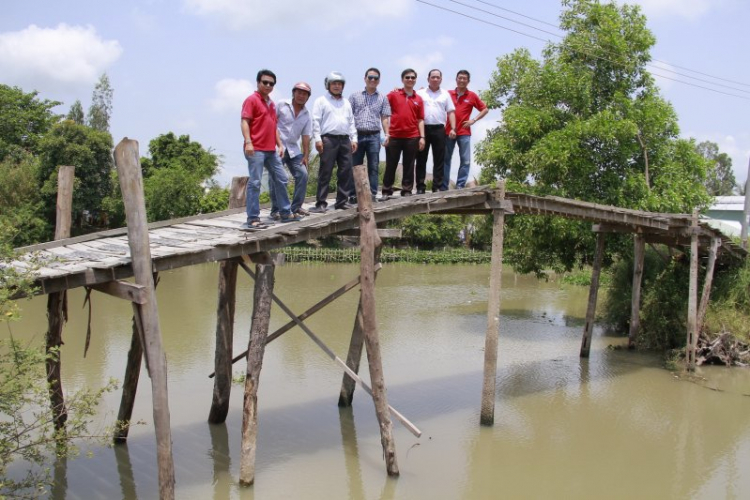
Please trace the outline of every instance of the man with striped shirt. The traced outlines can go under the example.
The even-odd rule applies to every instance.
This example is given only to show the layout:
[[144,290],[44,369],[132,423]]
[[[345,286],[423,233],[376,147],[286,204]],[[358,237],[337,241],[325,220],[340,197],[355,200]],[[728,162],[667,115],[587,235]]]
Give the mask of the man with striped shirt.
[[358,140],[358,149],[353,155],[353,165],[362,165],[366,154],[367,160],[368,176],[372,195],[374,201],[378,190],[379,153],[381,145],[380,136],[381,126],[386,138],[388,139],[391,110],[387,97],[377,91],[380,80],[380,71],[376,68],[369,68],[365,74],[365,89],[351,94],[349,100],[353,111]]

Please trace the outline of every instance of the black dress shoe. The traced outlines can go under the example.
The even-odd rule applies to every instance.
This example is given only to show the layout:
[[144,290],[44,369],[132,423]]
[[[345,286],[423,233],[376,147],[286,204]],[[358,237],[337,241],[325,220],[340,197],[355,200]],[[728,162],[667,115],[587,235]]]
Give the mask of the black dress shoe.
[[423,194],[425,194],[425,190],[423,189],[418,189],[416,194],[418,195]]
[[335,205],[335,209],[340,210],[346,210],[356,208],[354,205],[347,203],[343,203],[343,204],[336,206]]
[[401,192],[401,196],[404,197],[414,196],[413,195],[413,193],[409,191],[403,191],[405,192]]

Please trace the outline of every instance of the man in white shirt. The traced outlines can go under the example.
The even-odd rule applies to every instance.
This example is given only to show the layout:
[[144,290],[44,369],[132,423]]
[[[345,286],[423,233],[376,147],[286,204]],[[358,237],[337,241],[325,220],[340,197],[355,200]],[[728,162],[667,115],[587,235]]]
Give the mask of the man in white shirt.
[[349,101],[342,96],[346,78],[340,73],[333,71],[325,78],[326,95],[317,98],[313,106],[313,133],[316,149],[320,155],[320,161],[316,199],[316,205],[312,212],[322,213],[326,211],[330,179],[335,163],[337,167],[337,191],[335,209],[347,209],[352,208],[348,201],[354,194],[352,167],[352,154],[357,150],[357,135],[353,113]]
[[441,71],[433,68],[428,75],[428,88],[424,88],[417,91],[424,103],[425,148],[418,153],[416,168],[416,178],[417,194],[424,194],[426,189],[426,166],[430,147],[432,148],[433,162],[433,181],[432,188],[433,192],[440,190],[443,182],[446,142],[446,133],[445,126],[448,122],[451,126],[450,137],[455,139],[455,107],[448,91],[441,89],[442,75]]

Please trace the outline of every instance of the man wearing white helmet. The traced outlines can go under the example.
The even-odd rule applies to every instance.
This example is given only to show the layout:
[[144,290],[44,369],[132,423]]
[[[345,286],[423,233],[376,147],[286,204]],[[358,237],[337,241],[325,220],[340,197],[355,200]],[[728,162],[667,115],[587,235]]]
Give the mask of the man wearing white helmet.
[[[308,178],[308,161],[310,150],[310,140],[312,133],[312,123],[310,115],[305,105],[311,94],[311,87],[305,82],[298,82],[292,89],[292,99],[280,100],[276,109],[279,135],[284,148],[283,162],[287,167],[295,181],[293,197],[291,204],[291,212],[300,216],[310,215],[302,206],[306,193]],[[274,197],[274,184],[269,182],[269,190],[272,203],[271,219],[279,220],[278,207],[273,203]],[[299,143],[301,137],[302,141],[301,150]]]
[[357,136],[352,108],[348,100],[342,97],[345,79],[341,73],[333,71],[325,79],[326,95],[317,98],[313,106],[313,133],[316,149],[320,155],[320,163],[315,208],[310,211],[321,213],[326,211],[330,179],[335,163],[337,167],[337,191],[335,209],[348,209],[353,207],[349,203],[349,198],[354,195],[352,171],[352,154],[357,150]]

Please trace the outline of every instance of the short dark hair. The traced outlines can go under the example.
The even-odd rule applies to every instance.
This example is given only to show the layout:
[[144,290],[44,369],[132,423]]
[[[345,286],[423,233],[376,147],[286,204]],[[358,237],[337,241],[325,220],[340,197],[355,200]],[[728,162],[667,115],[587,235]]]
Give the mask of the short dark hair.
[[417,72],[414,69],[408,68],[404,70],[403,70],[401,74],[401,79],[403,79],[406,74],[412,73],[416,76],[415,77],[417,76]]
[[459,70],[456,75],[456,77],[457,79],[459,75],[463,74],[467,76],[468,80],[470,80],[470,75],[469,71],[462,69],[463,70]]
[[372,67],[367,69],[364,76],[367,77],[369,72],[373,72],[377,73],[378,77],[382,76],[381,75],[380,71],[376,68],[374,67]]
[[256,82],[260,82],[263,75],[264,76],[269,76],[273,78],[275,84],[276,82],[276,75],[270,70],[266,69],[262,69],[257,73]]
[[431,75],[433,71],[434,72],[437,71],[440,75],[441,79],[442,77],[442,71],[436,68],[435,69],[431,69],[428,73],[428,79]]

